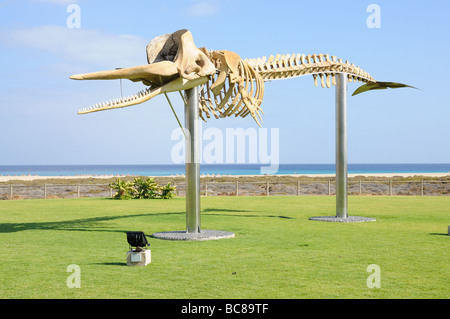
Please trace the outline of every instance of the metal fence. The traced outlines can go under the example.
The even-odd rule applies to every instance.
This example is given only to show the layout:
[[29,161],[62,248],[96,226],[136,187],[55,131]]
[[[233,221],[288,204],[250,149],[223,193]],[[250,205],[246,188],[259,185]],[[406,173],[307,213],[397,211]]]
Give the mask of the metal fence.
[[17,185],[0,185],[0,199],[4,200],[7,199],[45,199],[68,198],[95,197],[112,197],[114,193],[108,184],[76,184],[68,185],[54,184],[36,185],[38,186],[21,185],[15,184]]
[[[277,182],[244,182],[240,181],[232,182],[201,182],[201,196],[274,196],[335,195],[335,181],[328,181],[302,181],[281,183]],[[0,185],[0,199],[4,200],[11,199],[47,199],[93,197],[112,197],[115,192],[108,184],[74,184],[70,185],[52,184],[34,186],[14,184],[16,185]],[[397,181],[393,180],[379,181],[359,181],[348,181],[348,189],[349,195],[374,195],[397,196],[405,195],[418,196],[450,196],[450,181],[425,180],[415,181]],[[170,183],[177,186],[178,196],[185,196],[185,183]]]
[[[334,181],[301,181],[290,183],[249,182],[206,182],[204,188],[204,196],[276,196],[327,195],[336,195],[336,187]],[[402,195],[425,196],[450,196],[450,181],[428,181],[424,180],[416,181],[364,181],[361,180],[357,181],[348,181],[348,191],[349,195],[386,195],[395,196]]]

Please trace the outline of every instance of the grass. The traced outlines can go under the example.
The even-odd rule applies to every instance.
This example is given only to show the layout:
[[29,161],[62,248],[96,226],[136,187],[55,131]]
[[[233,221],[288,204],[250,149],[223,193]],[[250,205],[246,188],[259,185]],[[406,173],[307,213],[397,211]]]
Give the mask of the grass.
[[[288,299],[331,298],[414,298],[429,299],[448,298],[450,294],[449,238],[446,227],[450,224],[450,197],[387,197],[349,196],[349,215],[375,217],[377,222],[343,224],[310,221],[308,217],[335,215],[335,197],[329,196],[283,197],[202,197],[202,229],[234,231],[237,238],[202,242],[178,242],[150,239],[152,263],[145,267],[126,267],[126,253],[128,249],[125,232],[135,230],[151,234],[155,232],[185,229],[185,198],[169,200],[148,200],[74,199],[0,201],[0,298],[148,298],[152,299],[209,298],[262,298]],[[381,270],[381,288],[370,289],[367,285],[367,266],[377,263]],[[81,289],[68,289],[66,282],[68,277],[67,266],[77,264],[81,270]]]

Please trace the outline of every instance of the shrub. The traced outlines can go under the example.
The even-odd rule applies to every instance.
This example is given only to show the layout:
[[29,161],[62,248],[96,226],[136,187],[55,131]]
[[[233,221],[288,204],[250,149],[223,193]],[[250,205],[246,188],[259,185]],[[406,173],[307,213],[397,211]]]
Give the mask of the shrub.
[[165,186],[160,187],[152,178],[143,179],[137,176],[132,182],[128,181],[123,181],[119,178],[114,182],[108,185],[112,188],[118,190],[113,196],[114,199],[129,199],[133,198],[138,199],[154,199],[158,198],[165,199],[170,199],[175,197],[177,192],[176,186],[171,186],[170,182]]
[[177,192],[176,186],[171,186],[170,181],[167,185],[160,188],[160,195],[162,199],[170,199],[174,197],[175,195],[176,190]]
[[145,180],[141,178],[135,178],[133,183],[136,192],[134,198],[141,199],[149,199],[158,198],[159,194],[159,187],[157,183],[151,178],[149,178]]
[[119,180],[121,179],[119,177],[116,182],[109,184],[110,187],[117,190],[117,191],[113,196],[114,199],[129,199],[134,197],[136,192],[134,188],[133,182]]

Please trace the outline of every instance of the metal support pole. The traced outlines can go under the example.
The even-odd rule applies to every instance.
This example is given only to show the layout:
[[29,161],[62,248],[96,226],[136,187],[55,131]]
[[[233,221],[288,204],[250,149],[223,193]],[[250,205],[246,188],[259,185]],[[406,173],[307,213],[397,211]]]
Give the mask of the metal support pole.
[[310,220],[345,222],[343,223],[352,222],[375,221],[375,219],[367,217],[348,216],[348,179],[347,156],[347,81],[348,75],[345,73],[341,73],[337,75],[338,79],[336,87],[336,216],[315,217],[311,217]]
[[201,229],[200,190],[200,155],[199,122],[199,99],[198,86],[192,89],[186,90],[185,93],[187,103],[185,106],[185,124],[187,137],[185,150],[186,156],[185,166],[186,174],[186,223],[187,233],[200,233]]
[[339,73],[336,88],[336,218],[348,218],[348,189],[347,150],[347,73]]

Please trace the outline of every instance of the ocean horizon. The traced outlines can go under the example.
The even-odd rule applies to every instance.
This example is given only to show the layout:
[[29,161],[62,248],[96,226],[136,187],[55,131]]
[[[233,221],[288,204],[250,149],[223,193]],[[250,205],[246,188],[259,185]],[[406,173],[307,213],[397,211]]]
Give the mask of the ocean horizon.
[[[108,165],[0,165],[0,176],[83,176],[87,175],[98,176],[173,176],[185,174],[185,164],[179,164],[118,165],[117,165]],[[436,164],[348,164],[348,174],[391,173],[450,173],[450,163]],[[206,175],[266,175],[261,172],[261,167],[268,167],[268,165],[262,164],[202,164],[200,167],[200,173]],[[278,170],[270,175],[301,174],[335,174],[335,164],[279,164]]]

